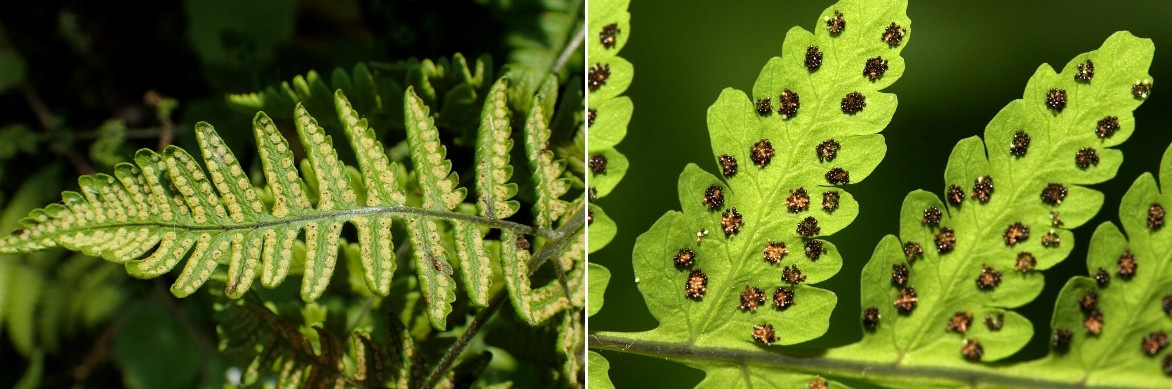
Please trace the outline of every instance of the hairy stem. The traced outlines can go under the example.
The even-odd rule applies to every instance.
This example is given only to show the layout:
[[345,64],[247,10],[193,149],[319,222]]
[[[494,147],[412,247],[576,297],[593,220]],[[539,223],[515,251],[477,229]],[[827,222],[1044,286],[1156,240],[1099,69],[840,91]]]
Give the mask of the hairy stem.
[[551,71],[555,73],[564,67],[569,58],[573,53],[581,44],[584,40],[586,29],[585,23],[581,23],[581,26],[576,33],[574,37],[570,40],[562,51],[551,69]]
[[21,87],[25,98],[41,125],[41,129],[45,134],[55,152],[65,155],[70,162],[80,174],[84,175],[93,174],[95,171],[91,164],[75,150],[56,136],[52,131],[53,127],[50,113],[44,102],[36,91],[30,86],[26,84]]
[[966,368],[956,367],[907,366],[896,364],[832,357],[821,354],[803,354],[792,351],[779,352],[760,350],[749,350],[696,346],[688,342],[663,342],[642,340],[628,333],[614,332],[589,334],[589,348],[636,354],[679,361],[732,363],[744,367],[753,365],[839,378],[857,380],[906,382],[910,380],[928,380],[932,382],[949,383],[953,386],[959,384],[975,387],[991,384],[1002,386],[1064,388],[1080,388],[1086,385],[1081,382],[1059,381],[1040,378],[1019,376],[986,365],[976,364]]
[[[422,388],[434,388],[451,367],[454,362],[464,351],[486,321],[492,317],[503,304],[507,297],[507,291],[503,288],[492,297],[487,307],[478,312],[476,316],[470,321],[464,332],[443,356],[430,373]],[[543,249],[530,261],[530,273],[534,272],[542,264],[552,256],[557,254],[582,228],[584,218],[580,217],[582,213],[582,206],[575,211],[575,216],[557,230],[551,233],[552,237]],[[566,288],[567,298],[569,298],[569,290],[567,284],[563,284]]]

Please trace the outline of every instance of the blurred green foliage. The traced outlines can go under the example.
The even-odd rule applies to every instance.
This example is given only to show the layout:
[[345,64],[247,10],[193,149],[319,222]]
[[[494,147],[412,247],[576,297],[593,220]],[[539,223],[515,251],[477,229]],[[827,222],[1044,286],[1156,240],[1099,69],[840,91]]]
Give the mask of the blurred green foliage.
[[[1127,30],[1140,37],[1152,38],[1158,46],[1172,41],[1172,26],[1164,20],[1172,11],[1172,2],[1140,1],[1105,4],[1086,0],[1062,3],[999,1],[981,2],[910,2],[908,12],[916,27],[916,42],[903,52],[908,67],[901,81],[887,90],[898,95],[901,104],[885,133],[888,155],[867,181],[850,187],[861,208],[858,219],[833,239],[844,259],[843,270],[820,286],[838,293],[838,303],[827,336],[797,347],[816,350],[858,341],[859,284],[861,269],[883,235],[897,232],[900,205],[905,195],[916,188],[943,192],[943,172],[951,149],[960,139],[979,134],[999,110],[1022,93],[1023,86],[1041,62],[1061,67],[1072,55],[1092,50],[1115,31]],[[630,158],[630,169],[623,183],[601,202],[618,226],[618,235],[606,248],[591,254],[590,261],[606,266],[612,274],[604,308],[590,319],[591,330],[642,331],[656,326],[636,288],[630,260],[634,240],[676,202],[675,183],[687,162],[697,162],[708,171],[718,171],[711,161],[705,114],[725,86],[749,91],[764,62],[780,53],[786,30],[795,24],[810,29],[809,19],[833,2],[788,1],[763,1],[696,3],[683,7],[671,2],[634,1],[629,8],[637,30],[622,53],[640,71],[628,93],[637,106],[626,140],[617,148]],[[1136,111],[1136,133],[1120,149],[1127,156],[1115,180],[1094,187],[1106,194],[1105,204],[1117,204],[1133,178],[1159,164],[1161,153],[1172,140],[1172,94],[1164,93],[1158,81],[1144,109]],[[696,385],[703,373],[668,361],[603,351],[610,363],[610,375],[617,387],[679,387]],[[1087,249],[1078,245],[1066,261],[1046,273],[1046,288],[1035,301],[1019,309],[1035,323],[1048,323],[1058,291],[1070,276],[1081,273]],[[1172,54],[1158,49],[1150,74],[1157,80],[1172,78]],[[1039,334],[1015,359],[1037,359],[1046,353],[1048,340]],[[1093,228],[1076,229],[1076,242],[1089,242]],[[1114,212],[1103,212],[1085,225],[1095,226],[1114,217]]]

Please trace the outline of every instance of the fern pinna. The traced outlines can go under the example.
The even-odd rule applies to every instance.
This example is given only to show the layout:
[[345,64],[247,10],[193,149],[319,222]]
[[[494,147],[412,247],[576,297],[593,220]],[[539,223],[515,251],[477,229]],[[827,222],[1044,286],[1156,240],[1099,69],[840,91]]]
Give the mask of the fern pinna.
[[[581,238],[582,211],[561,199],[569,185],[561,176],[564,167],[543,144],[550,130],[543,102],[555,96],[533,97],[525,125],[526,146],[538,200],[534,209],[536,228],[504,219],[518,210],[508,157],[512,146],[506,78],[492,85],[484,104],[476,155],[476,215],[458,211],[469,190],[460,186],[427,107],[410,86],[404,93],[404,120],[411,160],[418,183],[417,194],[406,187],[405,169],[389,159],[373,130],[339,90],[332,100],[360,169],[356,171],[339,160],[332,139],[300,103],[292,116],[305,157],[299,174],[293,149],[267,115],[258,112],[252,123],[267,187],[255,188],[238,161],[209,123],[198,123],[195,129],[206,172],[192,155],[178,147],[168,147],[161,153],[141,149],[134,162],[117,164],[113,175],[101,174],[79,178],[80,192],[63,192],[63,202],[32,211],[13,234],[0,241],[1,253],[29,252],[57,245],[124,264],[131,275],[141,278],[159,277],[186,259],[185,266],[170,290],[177,296],[189,296],[213,276],[221,262],[228,264],[225,294],[236,298],[247,292],[257,277],[265,287],[277,287],[291,274],[302,273],[301,298],[311,302],[323,294],[334,271],[344,223],[355,226],[365,281],[372,292],[387,295],[396,264],[391,225],[401,221],[406,227],[417,274],[432,325],[443,330],[457,291],[453,262],[459,266],[461,279],[474,304],[487,305],[499,267],[503,269],[507,290],[520,316],[535,325],[581,297],[555,282],[532,291],[528,281],[530,240],[538,252],[533,261],[552,259],[565,270],[574,265],[573,256],[562,255]],[[500,230],[500,244],[491,244],[485,238],[488,228]],[[581,285],[578,270],[565,283]]]

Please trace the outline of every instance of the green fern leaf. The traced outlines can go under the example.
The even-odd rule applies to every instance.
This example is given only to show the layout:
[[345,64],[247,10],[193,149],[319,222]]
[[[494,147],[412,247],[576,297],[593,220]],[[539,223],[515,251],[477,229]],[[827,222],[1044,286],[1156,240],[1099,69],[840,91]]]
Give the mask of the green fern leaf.
[[[608,195],[625,175],[629,167],[628,159],[615,149],[625,136],[633,111],[633,103],[629,97],[616,95],[625,91],[633,79],[633,66],[627,61],[617,56],[629,39],[631,32],[629,0],[599,0],[588,2],[587,45],[588,58],[595,62],[588,73],[590,94],[587,118],[589,182],[588,199],[591,203],[588,210],[589,250],[593,253],[605,247],[617,234],[617,225],[595,201]],[[592,263],[588,265],[589,277],[587,316],[593,316],[602,308],[604,294],[611,275],[605,267]],[[600,353],[588,352],[588,381],[589,387],[614,388],[608,376],[609,363]],[[598,79],[605,73],[605,80]]]
[[[493,96],[485,105],[484,143],[477,155],[480,217],[457,212],[468,191],[459,185],[427,106],[410,86],[404,96],[408,147],[422,198],[419,206],[410,203],[396,173],[404,170],[390,161],[371,127],[339,90],[332,101],[361,171],[343,165],[331,139],[302,103],[296,106],[294,124],[306,154],[298,174],[292,149],[267,115],[258,113],[253,124],[267,187],[263,192],[254,188],[235,157],[209,124],[198,123],[195,130],[206,170],[185,150],[170,146],[161,154],[141,149],[134,164],[117,164],[114,176],[101,174],[79,178],[81,192],[64,192],[63,202],[30,213],[22,229],[0,241],[1,253],[26,252],[59,245],[125,265],[129,274],[146,279],[167,273],[186,258],[186,264],[172,287],[173,295],[188,296],[210,279],[221,263],[228,263],[226,294],[236,299],[248,291],[258,274],[262,284],[271,288],[281,284],[289,274],[302,274],[301,297],[308,302],[319,298],[328,286],[337,262],[342,226],[348,222],[357,228],[360,265],[368,290],[381,296],[389,293],[396,258],[390,227],[396,219],[405,222],[428,315],[433,327],[444,329],[456,294],[452,254],[446,239],[450,225],[465,286],[474,304],[487,305],[495,270],[484,236],[487,227],[503,230],[502,263],[514,303],[538,303],[521,314],[534,325],[580,299],[581,293],[556,296],[553,283],[535,291],[529,290],[529,251],[514,249],[524,233],[549,239],[550,247],[541,246],[540,261],[557,256],[567,269],[582,258],[559,251],[568,246],[583,251],[584,239],[579,229],[552,230],[569,207],[561,198],[569,186],[560,176],[565,165],[543,149],[531,149],[540,201],[535,213],[541,215],[538,229],[503,220],[517,211],[518,204],[510,199],[515,193],[508,157],[511,141],[506,95],[507,83],[502,80],[492,88]],[[529,124],[527,144],[543,144],[550,136],[538,97]],[[582,284],[581,274],[572,274],[568,282]]]
[[[1064,347],[1054,346],[1047,357],[1033,363],[1020,366],[1019,372],[1042,372],[1061,381],[1077,382],[1090,386],[1114,386],[1122,384],[1149,387],[1166,387],[1169,383],[1167,372],[1172,360],[1165,348],[1172,275],[1172,233],[1166,225],[1166,206],[1172,203],[1172,146],[1166,150],[1161,163],[1159,185],[1151,173],[1142,174],[1124,195],[1119,208],[1119,219],[1126,235],[1115,224],[1107,222],[1099,226],[1091,239],[1087,262],[1088,276],[1077,276],[1068,281],[1058,296],[1051,325],[1051,336],[1061,330],[1071,331],[1071,341]],[[1109,281],[1098,274],[1100,269],[1109,275]],[[1129,262],[1135,266],[1128,271]]]
[[[218,328],[221,349],[227,355],[250,361],[241,379],[244,385],[256,385],[271,375],[275,375],[278,387],[381,387],[386,376],[384,364],[388,357],[382,353],[392,351],[380,346],[366,335],[358,333],[352,334],[350,351],[333,335],[320,326],[312,326],[312,338],[297,326],[266,308],[252,304],[231,304],[220,313],[222,319]],[[353,371],[347,371],[343,360],[348,353],[356,367]],[[405,355],[415,349],[395,349],[397,355]],[[311,339],[317,339],[316,348]]]
[[[894,0],[882,5],[859,1],[843,1],[825,10],[823,16],[833,16],[836,9],[849,17],[850,27],[833,36],[820,22],[815,34],[796,28],[789,31],[781,57],[771,59],[762,71],[752,94],[770,109],[757,112],[757,103],[744,93],[727,88],[707,114],[715,161],[731,156],[739,162],[739,168],[728,168],[723,180],[692,164],[686,167],[678,182],[679,197],[683,212],[668,212],[635,242],[634,264],[638,285],[660,326],[653,331],[630,335],[639,339],[754,350],[754,327],[779,329],[773,334],[758,331],[763,343],[787,345],[806,341],[824,334],[837,297],[832,292],[808,285],[828,279],[839,270],[843,261],[834,245],[820,238],[844,228],[858,214],[858,204],[839,186],[848,182],[835,174],[840,168],[848,170],[851,184],[866,177],[886,152],[880,132],[890,119],[896,105],[896,96],[879,92],[902,74],[903,65],[899,55],[909,38],[906,2]],[[802,96],[799,110],[775,113],[777,105],[763,99],[780,97],[786,88]],[[890,70],[873,82],[861,72],[869,58],[880,56],[889,61]],[[809,46],[820,47],[824,61],[817,70],[809,70],[802,61]],[[903,40],[897,46],[879,38],[892,22],[902,27]],[[815,147],[833,138],[842,148],[834,158],[819,157]],[[854,91],[866,95],[866,107],[859,112],[845,102]],[[760,290],[760,296],[741,298],[742,292]],[[825,195],[839,198],[822,206]],[[771,306],[776,291],[780,308]],[[774,144],[768,149],[761,147],[767,139]]]
[[[1131,112],[1144,101],[1132,95],[1132,85],[1151,79],[1146,73],[1155,49],[1151,42],[1122,31],[1109,37],[1100,49],[1077,56],[1059,73],[1043,64],[1028,82],[1023,99],[1013,101],[988,124],[983,141],[975,136],[958,142],[950,157],[944,180],[951,187],[944,202],[925,190],[910,193],[902,206],[900,236],[885,236],[864,269],[862,280],[862,306],[878,308],[879,324],[865,332],[862,342],[831,353],[865,360],[888,361],[901,366],[966,366],[1005,358],[1020,350],[1034,333],[1027,318],[1012,310],[1032,300],[1042,291],[1044,280],[1042,272],[1065,259],[1075,242],[1070,229],[1082,225],[1096,214],[1104,201],[1101,193],[1083,186],[1111,179],[1122,161],[1122,152],[1109,148],[1125,141],[1135,128]],[[1086,63],[1093,63],[1093,77],[1079,78]],[[1002,324],[991,326],[981,323],[986,318]],[[1097,152],[1092,162],[1087,153],[1091,148]],[[923,250],[908,250],[915,243]],[[978,343],[982,353],[972,353]]]
[[[403,99],[405,89],[412,86],[426,105],[439,108],[435,113],[440,127],[456,129],[460,132],[469,131],[476,128],[477,110],[484,99],[485,89],[492,78],[491,57],[483,56],[470,63],[458,52],[450,58],[441,58],[434,61],[413,59],[389,63],[358,63],[348,72],[340,68],[334,69],[328,80],[314,70],[291,80],[258,92],[227,95],[227,103],[234,109],[249,113],[260,111],[270,112],[278,119],[292,118],[291,114],[298,103],[302,103],[313,117],[328,118],[333,111],[333,91],[340,90],[351,99],[356,110],[365,114],[373,127],[381,131],[388,128],[403,129],[404,122]],[[321,124],[330,129],[344,128],[347,124],[330,120]]]

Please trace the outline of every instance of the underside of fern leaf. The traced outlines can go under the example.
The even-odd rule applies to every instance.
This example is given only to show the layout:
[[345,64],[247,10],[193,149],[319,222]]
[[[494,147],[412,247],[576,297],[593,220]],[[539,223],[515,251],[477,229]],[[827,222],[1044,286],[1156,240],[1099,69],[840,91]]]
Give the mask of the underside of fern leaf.
[[[814,33],[796,27],[788,32],[781,57],[772,58],[762,71],[750,94],[727,88],[707,113],[715,164],[722,174],[719,178],[695,165],[686,166],[677,186],[683,212],[670,211],[636,241],[633,256],[638,285],[659,325],[655,330],[623,336],[654,342],[760,351],[759,345],[789,345],[806,341],[824,334],[837,299],[834,293],[809,285],[828,279],[840,269],[843,260],[833,244],[823,239],[847,226],[859,212],[858,205],[842,186],[863,180],[881,160],[886,148],[880,132],[889,122],[897,105],[895,95],[879,92],[902,76],[904,66],[900,53],[911,38],[904,0],[879,3],[846,0],[824,10]],[[844,14],[848,28],[830,28],[825,21]],[[873,73],[863,72],[872,61],[884,65]]]
[[1074,277],[1066,283],[1056,302],[1049,336],[1057,336],[1062,331],[1070,331],[1069,343],[1053,347],[1047,358],[1020,366],[1020,371],[1047,371],[1051,377],[1090,386],[1166,387],[1172,384],[1172,352],[1167,351],[1169,317],[1172,313],[1172,234],[1167,225],[1167,207],[1172,204],[1172,146],[1165,151],[1161,164],[1159,185],[1151,173],[1145,173],[1136,180],[1124,196],[1119,208],[1119,219],[1126,235],[1114,223],[1104,223],[1095,230],[1088,249],[1087,275]]
[[1041,66],[1030,80],[1022,99],[1015,100],[999,112],[986,129],[984,139],[974,137],[963,140],[953,149],[946,171],[944,200],[924,190],[909,194],[902,205],[900,236],[885,236],[864,269],[861,288],[865,335],[861,343],[832,351],[832,355],[893,363],[899,366],[949,366],[967,368],[1006,358],[1021,349],[1035,332],[1029,320],[1011,309],[1027,304],[1042,291],[1044,280],[1042,272],[1066,258],[1075,243],[1071,230],[1092,218],[1103,204],[1103,194],[1083,186],[1111,179],[1122,162],[1122,152],[1109,148],[1125,141],[1136,127],[1132,113],[1147,96],[1134,92],[1137,85],[1150,85],[1151,77],[1146,73],[1155,49],[1151,42],[1122,31],[1109,37],[1100,49],[1077,56],[1058,74],[1048,65]]
[[[460,187],[426,103],[409,86],[404,94],[404,125],[419,196],[407,192],[401,183],[404,169],[391,162],[366,119],[361,117],[340,90],[332,100],[360,169],[356,175],[339,159],[332,140],[301,103],[296,105],[293,120],[306,157],[299,172],[292,148],[269,117],[259,112],[252,123],[267,186],[254,188],[239,162],[210,125],[201,122],[195,127],[206,171],[192,155],[177,147],[168,147],[162,154],[140,149],[133,163],[117,164],[114,175],[99,174],[79,178],[80,192],[64,192],[61,203],[32,211],[16,232],[0,241],[0,253],[16,253],[60,246],[124,264],[130,274],[140,278],[157,278],[185,260],[186,264],[170,290],[179,297],[190,295],[209,279],[221,263],[228,263],[226,294],[236,298],[244,294],[258,276],[265,287],[276,287],[290,274],[302,274],[301,298],[312,302],[325,292],[335,268],[343,225],[349,223],[356,228],[364,277],[370,290],[383,296],[389,292],[396,261],[391,224],[404,223],[431,325],[444,330],[457,287],[452,264],[458,264],[464,285],[474,304],[487,304],[495,271],[484,238],[488,228],[501,230],[500,267],[522,274],[507,276],[513,301],[543,300],[543,313],[519,312],[533,324],[571,303],[569,292],[559,300],[552,292],[530,293],[527,276],[529,249],[518,242],[529,236],[562,242],[576,241],[582,230],[554,232],[565,223],[568,204],[559,198],[568,188],[561,175],[564,162],[554,160],[549,150],[531,149],[534,182],[541,182],[534,214],[539,215],[538,229],[503,219],[517,211],[508,156],[512,145],[506,97],[507,82],[504,78],[492,86],[483,111],[477,155],[476,179],[478,215],[463,214],[455,208],[465,201],[468,189]],[[526,145],[540,144],[549,137],[548,120],[537,107],[526,134]],[[450,232],[455,242],[450,249],[444,241]]]

